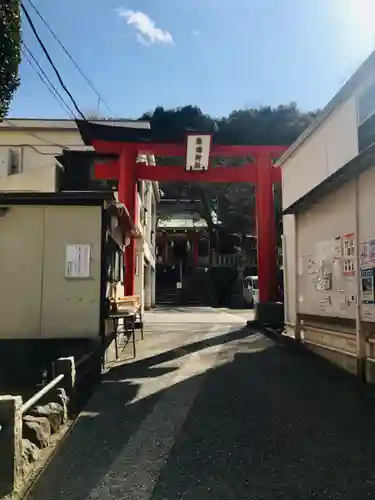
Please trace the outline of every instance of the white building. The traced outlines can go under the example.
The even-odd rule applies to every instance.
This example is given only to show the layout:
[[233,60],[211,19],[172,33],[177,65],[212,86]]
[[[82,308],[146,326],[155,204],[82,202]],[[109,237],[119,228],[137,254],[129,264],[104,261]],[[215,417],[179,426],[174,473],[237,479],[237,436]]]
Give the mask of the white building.
[[[59,188],[58,183],[60,167],[54,157],[64,150],[88,150],[93,149],[84,145],[74,120],[29,119],[5,119],[0,125],[0,191],[25,191],[56,192]],[[156,203],[159,195],[157,182],[141,181],[139,185],[139,211],[137,219],[138,229],[142,236],[137,242],[137,257],[136,294],[141,296],[143,306],[150,309],[155,303],[155,247]],[[146,129],[150,127],[149,122],[133,121],[120,121],[110,120],[103,123]]]
[[370,56],[318,116],[315,122],[288,150],[279,161],[282,171],[283,182],[284,264],[286,333],[302,341],[312,349],[362,377],[367,371],[367,380],[373,380],[375,361],[375,218],[375,51]]

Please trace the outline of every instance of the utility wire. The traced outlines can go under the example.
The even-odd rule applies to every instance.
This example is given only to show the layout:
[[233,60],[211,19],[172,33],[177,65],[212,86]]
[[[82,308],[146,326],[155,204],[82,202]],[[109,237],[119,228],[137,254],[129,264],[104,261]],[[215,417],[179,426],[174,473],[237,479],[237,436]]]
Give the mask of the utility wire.
[[[23,41],[22,43],[23,47],[22,49],[23,55],[40,79],[59,104],[63,109],[68,111],[69,115],[74,119],[74,114],[73,112],[49,78],[33,54]],[[37,67],[36,69],[35,64]]]
[[[55,99],[62,109],[67,110],[69,110],[68,111],[70,115],[70,111],[64,103],[56,92],[54,88],[50,86],[50,85],[43,75],[36,67],[33,62],[28,56],[24,49],[22,51],[23,57],[25,58],[41,81],[47,89]],[[74,115],[73,118],[74,120]]]
[[46,20],[32,1],[33,0],[27,0],[37,15],[38,16],[54,38],[56,42],[57,42],[79,72],[98,97],[99,103],[102,102],[110,112],[113,116],[115,114],[104,97],[102,95],[95,87],[93,83],[90,79],[84,72],[79,65],[75,60],[68,50],[57,36]]
[[52,60],[50,55],[39,35],[31,18],[23,3],[21,5],[22,10],[30,26],[42,49],[52,67],[53,68],[60,83],[72,102],[77,112],[82,118],[83,120],[87,120],[81,111],[73,97],[63,81],[60,74]]

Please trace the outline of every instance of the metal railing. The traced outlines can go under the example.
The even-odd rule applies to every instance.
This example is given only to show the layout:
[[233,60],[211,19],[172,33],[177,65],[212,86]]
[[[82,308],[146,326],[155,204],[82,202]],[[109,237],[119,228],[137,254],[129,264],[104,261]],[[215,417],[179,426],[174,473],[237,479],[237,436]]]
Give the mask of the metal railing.
[[66,374],[61,374],[56,377],[27,401],[22,405],[21,409],[21,413],[23,414],[33,406],[45,395],[51,390],[55,387],[64,379],[65,375]]

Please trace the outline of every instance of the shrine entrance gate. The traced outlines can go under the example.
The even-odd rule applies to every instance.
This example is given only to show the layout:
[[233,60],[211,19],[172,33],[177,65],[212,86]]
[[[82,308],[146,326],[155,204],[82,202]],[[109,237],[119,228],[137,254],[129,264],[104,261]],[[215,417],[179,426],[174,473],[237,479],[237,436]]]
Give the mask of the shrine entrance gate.
[[[228,183],[243,182],[256,184],[256,220],[259,286],[259,302],[275,301],[277,297],[277,254],[274,194],[273,185],[281,182],[281,169],[274,167],[274,162],[287,148],[283,146],[223,145],[213,143],[211,135],[197,132],[188,133],[184,141],[173,143],[154,142],[152,130],[117,126],[77,120],[77,124],[85,144],[92,144],[97,153],[109,155],[113,155],[113,159],[95,166],[95,177],[99,179],[118,179],[118,200],[126,205],[134,224],[137,212],[137,180],[159,181],[210,182]],[[133,239],[125,250],[125,294],[134,295],[136,257],[135,242]],[[151,165],[143,160],[147,154],[162,157],[186,157],[186,165],[172,166]],[[219,165],[213,166],[212,158],[236,158],[251,157],[252,162],[229,167]]]

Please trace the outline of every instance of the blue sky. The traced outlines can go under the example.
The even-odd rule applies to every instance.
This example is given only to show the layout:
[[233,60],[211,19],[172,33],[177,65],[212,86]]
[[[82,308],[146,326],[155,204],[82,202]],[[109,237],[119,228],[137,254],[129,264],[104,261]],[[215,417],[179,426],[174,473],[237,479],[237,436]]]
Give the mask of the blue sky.
[[[199,105],[202,110],[215,116],[225,115],[234,109],[295,102],[304,110],[322,107],[351,75],[362,61],[375,47],[375,0],[63,0],[32,0],[58,36],[109,103],[115,116],[135,118],[158,105],[173,107],[191,104]],[[21,63],[21,85],[15,97],[9,115],[15,117],[68,117],[46,89],[26,60]],[[29,7],[37,28],[64,80],[84,113],[97,113],[98,99]],[[23,40],[55,83],[55,78],[26,22],[24,22]],[[102,105],[99,113],[109,115],[108,110]]]

